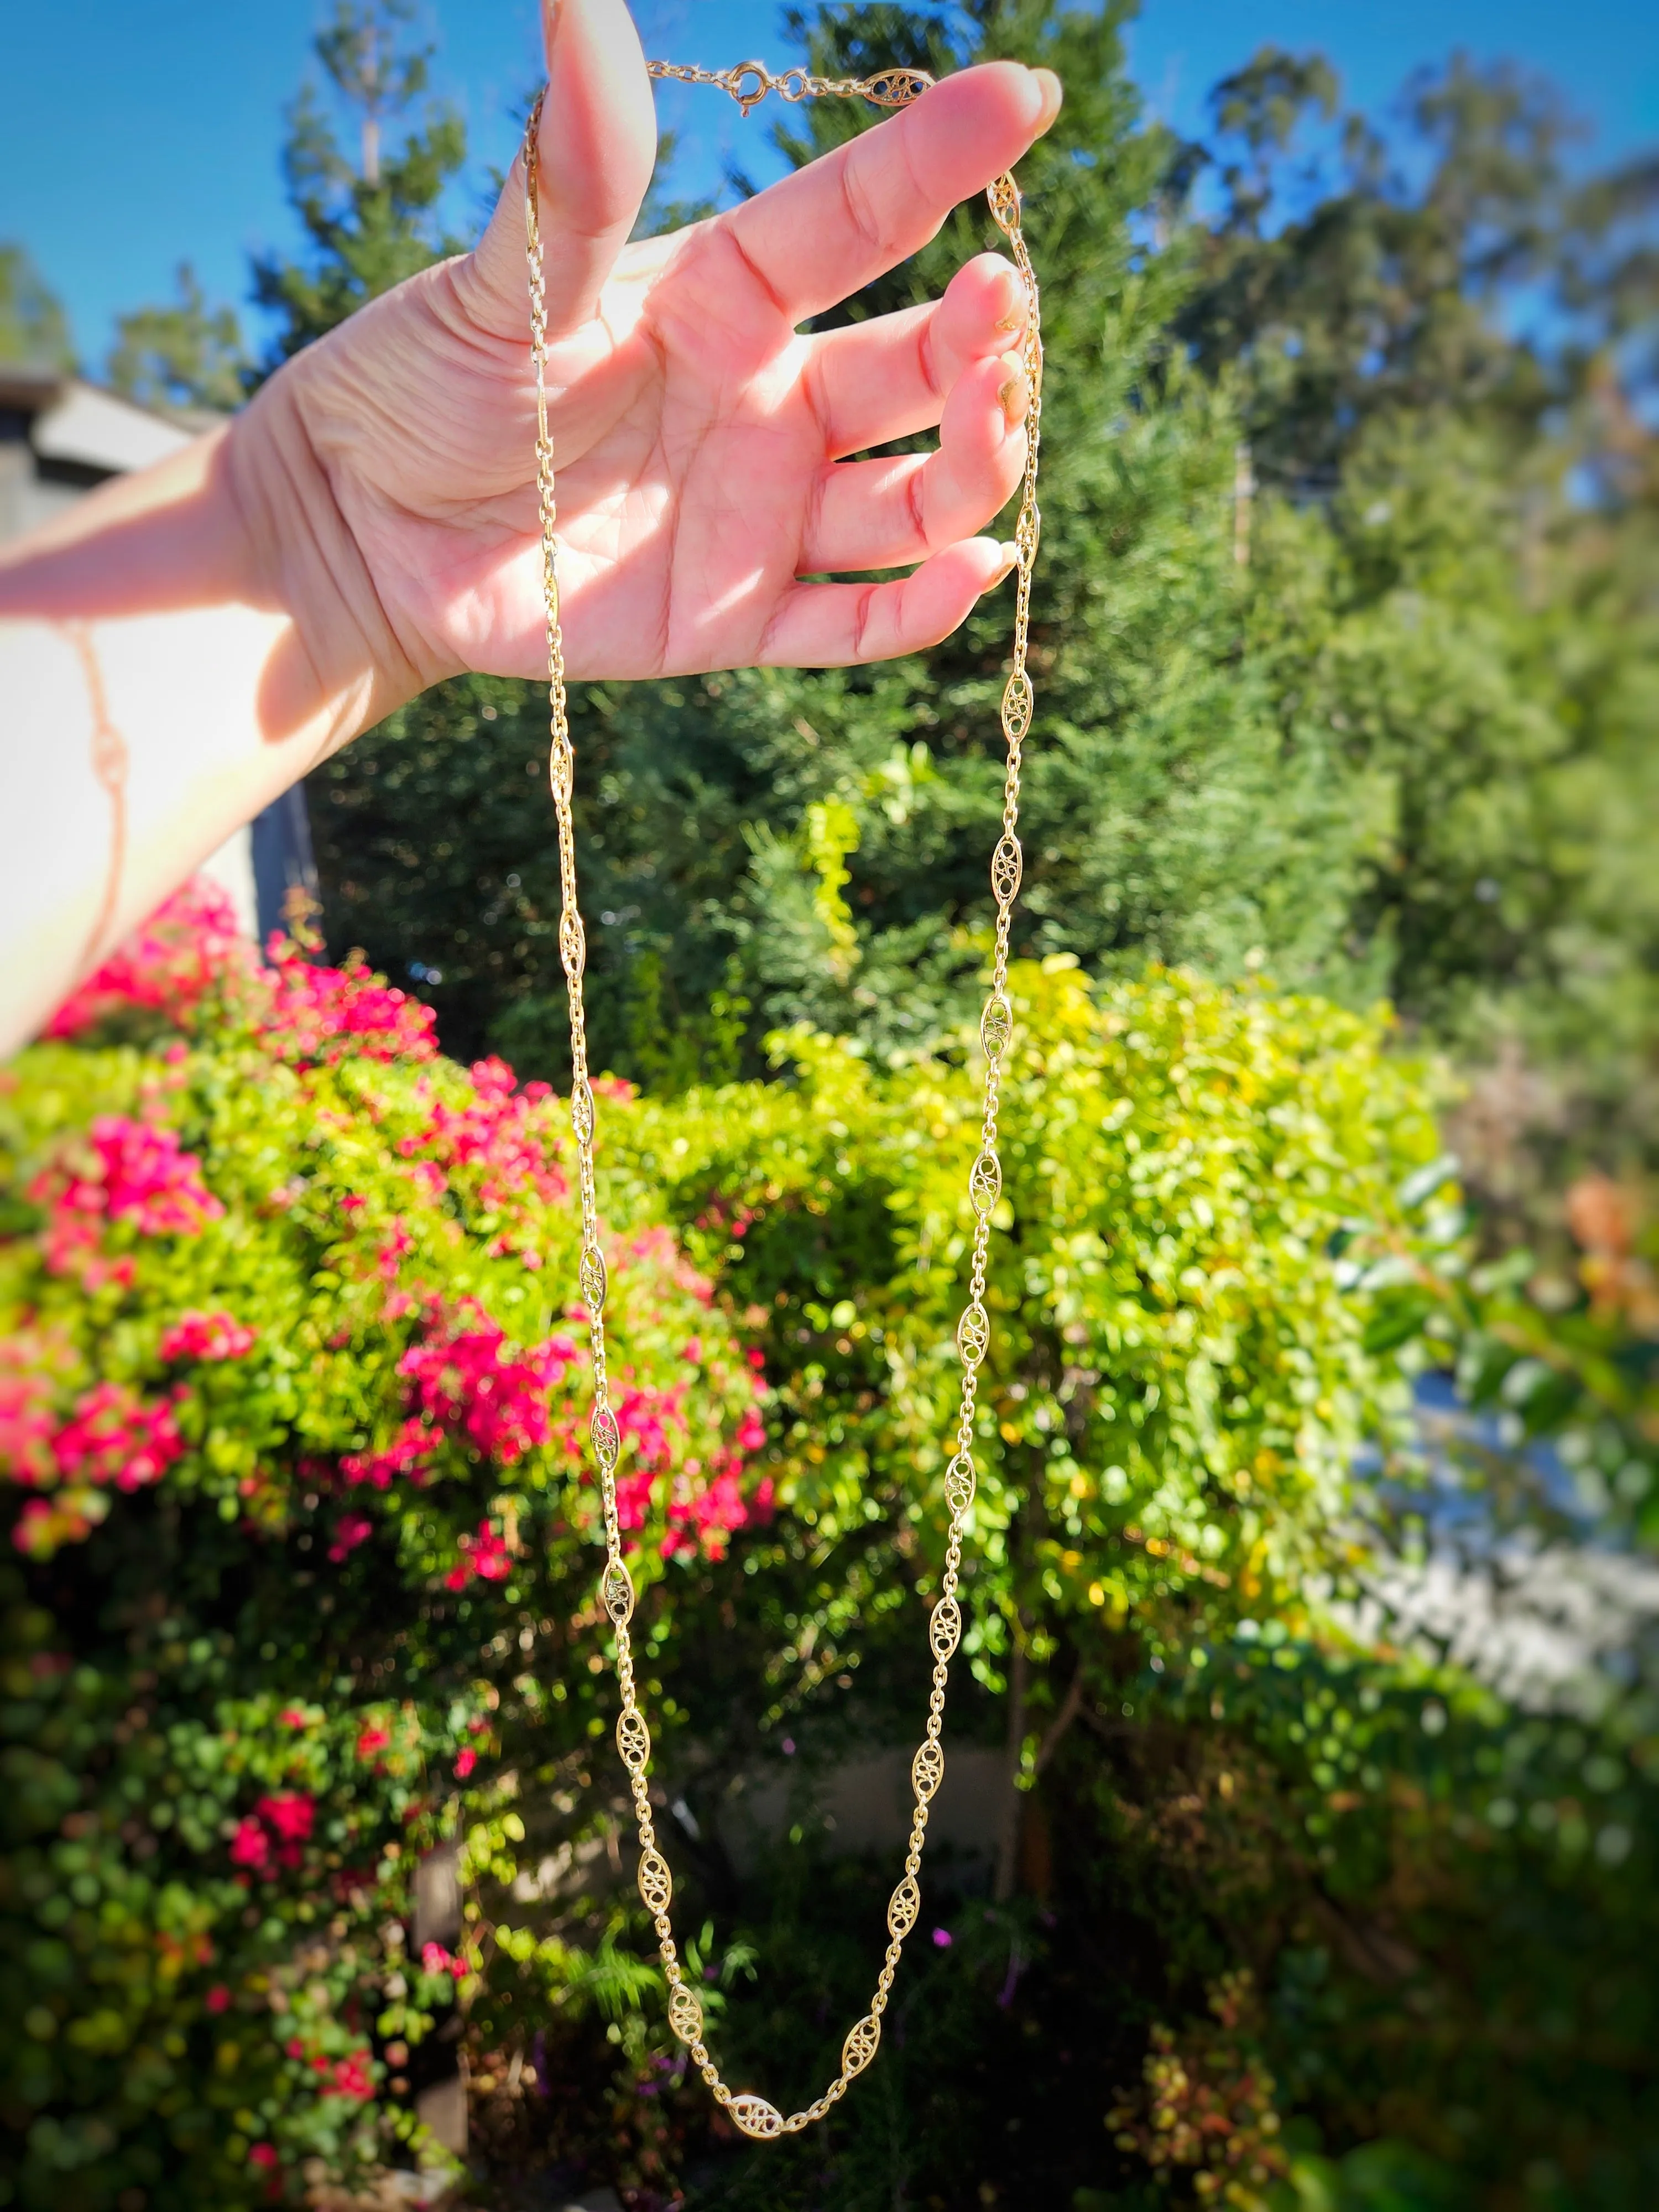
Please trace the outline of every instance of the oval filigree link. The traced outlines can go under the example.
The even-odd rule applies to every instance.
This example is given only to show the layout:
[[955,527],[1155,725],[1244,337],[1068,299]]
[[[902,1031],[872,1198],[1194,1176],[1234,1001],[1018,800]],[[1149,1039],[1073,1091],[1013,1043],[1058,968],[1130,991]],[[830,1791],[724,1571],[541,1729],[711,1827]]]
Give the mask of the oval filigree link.
[[672,2031],[684,2043],[692,2045],[701,2039],[703,2023],[702,2007],[696,1995],[683,1982],[676,1982],[669,1988],[668,2016]]
[[970,1200],[975,1213],[987,1216],[993,1212],[1001,1194],[1001,1171],[1000,1160],[995,1153],[988,1150],[979,1154],[970,1172],[969,1189]]
[[651,1749],[649,1731],[643,1717],[637,1709],[629,1707],[623,1710],[618,1717],[615,1733],[618,1753],[626,1768],[632,1773],[642,1772],[648,1761]]
[[566,908],[560,917],[559,939],[562,963],[567,977],[573,980],[582,973],[585,966],[585,932],[580,915],[573,908]]
[[574,754],[568,739],[563,739],[556,731],[550,757],[550,781],[555,801],[568,805],[572,798],[574,781]]
[[936,1740],[930,1738],[919,1747],[912,1764],[912,1780],[917,1802],[926,1806],[936,1793],[943,1779],[945,1761],[942,1747]]
[[672,1899],[672,1880],[671,1869],[659,1852],[652,1848],[642,1853],[640,1860],[637,1878],[639,1893],[647,1910],[654,1917],[666,1912]]
[[1034,707],[1034,690],[1029,677],[1024,670],[1016,670],[1009,678],[1003,696],[1000,722],[1010,744],[1022,742],[1030,727]]
[[631,1618],[635,1604],[635,1593],[631,1577],[625,1565],[620,1560],[609,1562],[601,1583],[601,1597],[605,1611],[613,1623],[618,1626],[624,1626]]
[[608,1288],[608,1272],[603,1255],[596,1246],[589,1244],[582,1250],[578,1268],[578,1282],[583,1303],[590,1315],[599,1311],[604,1307]]
[[578,1077],[573,1085],[570,1104],[570,1115],[573,1131],[579,1145],[585,1147],[591,1145],[595,1128],[594,1103],[591,1088],[585,1078]]
[[963,1625],[960,1606],[954,1598],[946,1597],[940,1600],[933,1609],[930,1620],[929,1637],[931,1647],[936,1657],[941,1660],[949,1660],[959,1644]]
[[935,82],[927,72],[911,70],[896,69],[880,73],[865,82],[865,95],[874,105],[896,107],[908,106]]
[[1012,1035],[1012,1010],[1006,997],[999,991],[988,1000],[981,1016],[980,1030],[981,1048],[988,1060],[997,1061],[1006,1050]]
[[595,1408],[591,1419],[590,1431],[595,1458],[603,1474],[609,1475],[614,1472],[620,1455],[620,1432],[615,1416],[609,1407],[602,1405]]
[[964,1364],[976,1369],[982,1361],[988,1349],[990,1334],[989,1318],[985,1308],[978,1300],[973,1300],[964,1310],[958,1324],[957,1337],[959,1351]]
[[875,2057],[880,2041],[880,2021],[874,2014],[868,2014],[855,2024],[845,2039],[842,2056],[842,2072],[849,2080],[862,2072]]
[[960,1516],[969,1510],[974,1501],[976,1487],[975,1472],[971,1457],[965,1453],[958,1453],[947,1467],[945,1488],[946,1501],[953,1516]]
[[921,1894],[918,1882],[913,1875],[906,1875],[896,1887],[890,1898],[886,1917],[890,1933],[896,1941],[902,1942],[914,1927],[921,1910]]
[[1006,834],[994,850],[992,861],[991,881],[994,896],[1000,905],[1009,905],[1017,896],[1023,878],[1023,852],[1019,840]]
[[757,2140],[769,2141],[781,2134],[784,2126],[783,2115],[764,2098],[751,2093],[735,2096],[726,2109],[732,2121],[743,2133]]

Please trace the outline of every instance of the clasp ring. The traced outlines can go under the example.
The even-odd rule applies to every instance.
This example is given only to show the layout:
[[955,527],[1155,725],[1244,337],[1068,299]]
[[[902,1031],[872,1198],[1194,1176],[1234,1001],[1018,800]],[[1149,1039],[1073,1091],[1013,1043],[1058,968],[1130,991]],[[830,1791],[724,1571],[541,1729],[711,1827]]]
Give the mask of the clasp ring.
[[[727,88],[742,110],[745,118],[752,108],[763,101],[771,88],[773,81],[765,64],[751,59],[737,66],[728,74]],[[751,76],[757,80],[757,88],[751,90],[744,89],[744,80]]]

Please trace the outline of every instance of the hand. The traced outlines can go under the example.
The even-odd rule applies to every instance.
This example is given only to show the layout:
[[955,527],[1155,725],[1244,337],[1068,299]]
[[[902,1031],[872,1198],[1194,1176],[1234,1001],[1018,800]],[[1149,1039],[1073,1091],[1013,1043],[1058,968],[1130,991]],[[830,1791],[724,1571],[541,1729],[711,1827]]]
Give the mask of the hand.
[[[1015,162],[1059,110],[1058,80],[1009,63],[977,68],[942,83],[910,108],[735,210],[664,238],[627,246],[655,156],[653,95],[623,0],[547,0],[548,82],[539,145],[566,661],[573,676],[636,678],[752,664],[827,665],[879,659],[929,646],[956,627],[1007,564],[982,529],[1015,489],[1024,461],[1024,291],[1010,263],[988,253],[963,268],[938,303],[816,337],[795,328],[917,250],[954,206]],[[378,708],[463,668],[529,677],[544,666],[520,161],[477,249],[404,283],[283,368],[235,424],[228,459],[239,507],[314,669],[373,666]],[[840,457],[939,424],[935,453],[854,463]],[[876,584],[806,583],[802,574],[916,565],[914,574]]]

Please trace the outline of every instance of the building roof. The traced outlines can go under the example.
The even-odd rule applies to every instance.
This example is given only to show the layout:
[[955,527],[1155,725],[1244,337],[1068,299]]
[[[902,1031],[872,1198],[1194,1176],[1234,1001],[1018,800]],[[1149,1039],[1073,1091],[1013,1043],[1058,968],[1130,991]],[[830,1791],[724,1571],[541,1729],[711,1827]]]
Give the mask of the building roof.
[[27,441],[41,459],[105,474],[121,474],[145,467],[180,449],[218,418],[204,411],[177,414],[149,407],[76,377],[25,366],[0,366],[0,409],[27,417]]

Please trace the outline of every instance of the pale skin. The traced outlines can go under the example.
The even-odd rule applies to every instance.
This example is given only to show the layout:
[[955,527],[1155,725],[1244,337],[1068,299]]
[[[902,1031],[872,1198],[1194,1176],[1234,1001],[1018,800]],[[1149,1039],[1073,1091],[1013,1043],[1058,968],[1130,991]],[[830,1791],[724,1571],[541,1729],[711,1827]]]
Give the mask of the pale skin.
[[[573,678],[626,679],[754,665],[828,665],[883,659],[936,643],[1009,571],[1012,550],[981,534],[1015,489],[1024,462],[1024,295],[1012,264],[989,252],[967,264],[935,303],[821,336],[798,326],[916,250],[957,204],[1015,163],[1059,111],[1053,75],[1005,63],[963,72],[847,147],[713,221],[635,246],[626,244],[655,158],[653,103],[634,26],[621,0],[543,0],[549,82],[539,146],[564,650]],[[544,669],[520,172],[476,248],[386,295],[283,368],[236,419],[164,465],[100,489],[48,529],[0,553],[0,1054],[24,1042],[75,982],[234,830],[322,757],[428,685],[466,669],[530,678]],[[126,756],[126,838],[112,900],[112,798],[94,773],[94,682]],[[896,460],[844,457],[937,427],[937,449]],[[803,581],[809,576],[906,569],[877,583]]]

